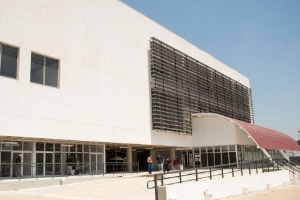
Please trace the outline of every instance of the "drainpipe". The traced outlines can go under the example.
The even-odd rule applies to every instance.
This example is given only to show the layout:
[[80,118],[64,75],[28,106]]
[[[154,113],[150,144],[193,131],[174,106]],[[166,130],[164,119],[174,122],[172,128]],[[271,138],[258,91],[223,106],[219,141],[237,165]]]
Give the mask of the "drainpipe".
[[289,157],[281,150],[279,150],[279,151],[288,162],[289,162]]

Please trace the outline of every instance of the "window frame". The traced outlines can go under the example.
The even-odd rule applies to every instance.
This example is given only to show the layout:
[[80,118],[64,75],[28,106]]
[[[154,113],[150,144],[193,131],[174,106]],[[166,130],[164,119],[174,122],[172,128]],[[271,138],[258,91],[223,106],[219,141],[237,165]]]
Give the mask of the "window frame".
[[3,42],[0,41],[0,72],[1,70],[2,65],[1,67],[2,55],[2,45],[9,46],[7,47],[15,48],[17,50],[16,65],[16,76],[14,77],[7,76],[0,74],[0,77],[11,78],[9,79],[14,79],[18,80],[19,78],[19,62],[20,52],[20,48],[17,46],[16,46]]
[[[53,88],[60,88],[60,60],[51,56],[50,56],[43,54],[38,53],[33,51],[31,51],[30,68],[30,82],[34,84],[36,84],[46,86]],[[43,77],[43,83],[32,82],[31,78],[32,74],[31,75],[32,63],[32,56],[33,54],[43,57],[43,74],[42,79]],[[46,63],[47,65],[46,60],[49,59],[56,60],[57,62],[57,81],[56,86],[48,85],[46,83],[46,67],[47,69]]]

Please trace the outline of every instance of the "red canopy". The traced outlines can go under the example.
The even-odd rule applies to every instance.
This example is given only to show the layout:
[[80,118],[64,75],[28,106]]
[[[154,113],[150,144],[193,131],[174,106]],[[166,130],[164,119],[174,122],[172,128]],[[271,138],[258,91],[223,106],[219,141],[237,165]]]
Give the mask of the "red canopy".
[[289,136],[277,131],[273,130],[260,126],[252,124],[235,119],[230,118],[232,120],[245,129],[252,137],[255,141],[261,148],[270,149],[291,150],[293,150],[300,151],[300,147],[298,143]]

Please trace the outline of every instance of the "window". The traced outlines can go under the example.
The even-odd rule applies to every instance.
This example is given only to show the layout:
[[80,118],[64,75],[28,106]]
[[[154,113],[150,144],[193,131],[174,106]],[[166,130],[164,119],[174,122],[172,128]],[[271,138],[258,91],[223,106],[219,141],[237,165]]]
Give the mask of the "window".
[[32,82],[50,86],[54,87],[58,87],[58,73],[59,69],[58,64],[58,60],[53,59],[32,53],[31,58],[31,76],[30,81]]
[[8,46],[0,43],[0,75],[13,78],[17,78],[17,65],[18,53],[18,49],[13,47]]

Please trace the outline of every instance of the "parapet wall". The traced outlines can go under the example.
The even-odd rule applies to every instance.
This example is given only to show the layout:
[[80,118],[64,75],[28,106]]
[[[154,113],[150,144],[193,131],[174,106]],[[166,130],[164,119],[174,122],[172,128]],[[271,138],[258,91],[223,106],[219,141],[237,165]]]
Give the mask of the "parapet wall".
[[274,187],[284,186],[291,183],[289,171],[285,170],[271,172],[252,175],[241,176],[232,178],[230,177],[222,179],[223,178],[216,178],[212,180],[204,180],[196,182],[189,182],[181,184],[177,184],[164,186],[160,186],[158,189],[158,200],[167,200],[171,199],[182,200],[188,200],[192,199],[203,200],[210,200],[222,198],[225,198],[229,196],[239,195],[257,191],[270,189]]

